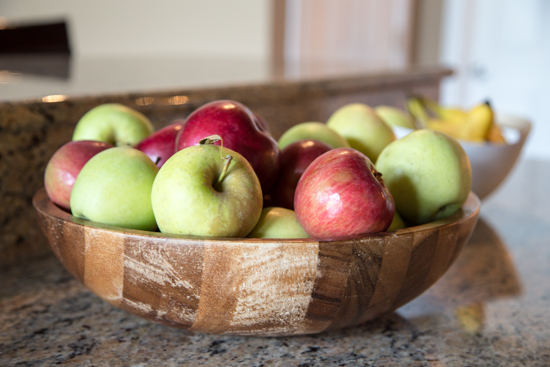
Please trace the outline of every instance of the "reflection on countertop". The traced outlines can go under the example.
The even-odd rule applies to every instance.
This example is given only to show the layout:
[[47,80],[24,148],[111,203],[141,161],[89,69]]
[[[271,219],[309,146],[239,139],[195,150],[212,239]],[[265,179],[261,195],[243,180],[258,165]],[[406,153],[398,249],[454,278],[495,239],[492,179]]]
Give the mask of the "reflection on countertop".
[[[412,310],[416,307],[421,312],[430,312],[437,311],[430,307],[454,308],[472,303],[485,303],[503,297],[510,297],[520,295],[522,291],[522,286],[515,267],[514,262],[507,245],[489,223],[481,216],[469,241],[462,250],[460,257],[442,279],[438,282],[438,286],[433,288],[425,293],[424,298],[425,303],[416,305],[408,310],[408,317],[413,316]],[[447,289],[459,290],[458,294],[448,294]]]
[[13,268],[0,274],[3,287],[0,291],[0,364],[5,365],[46,365],[60,363],[67,365],[175,365],[234,366],[239,365],[310,366],[325,365],[467,366],[550,366],[550,263],[550,218],[542,215],[550,204],[546,189],[550,184],[550,162],[521,161],[507,182],[483,203],[481,218],[471,239],[449,271],[430,289],[415,300],[392,313],[360,326],[308,336],[273,338],[258,338],[196,334],[151,323],[126,313],[104,302],[87,290],[63,269],[56,259],[51,256]]
[[427,315],[449,311],[454,311],[456,317],[457,325],[466,331],[474,333],[482,331],[485,315],[485,308],[487,304],[501,298],[519,296],[522,292],[522,286],[515,267],[514,261],[507,246],[499,235],[484,218],[480,218],[470,239],[463,249],[460,256],[446,274],[430,289],[420,298],[401,309],[402,314],[410,319],[421,319]]
[[193,59],[175,56],[159,58],[150,56],[117,58],[93,57],[82,58],[60,54],[30,55],[0,55],[0,71],[10,78],[0,79],[0,100],[19,100],[37,98],[53,94],[60,95],[83,96],[113,93],[123,93],[147,90],[152,91],[179,88],[190,88],[267,82],[270,74],[269,65],[261,60],[242,59]]
[[283,67],[275,66],[268,60],[248,58],[208,58],[177,56],[178,55],[158,57],[149,55],[118,57],[76,57],[65,54],[0,54],[0,101],[32,99],[50,95],[91,96],[102,94],[152,91],[150,92],[178,89],[201,88],[273,83],[280,83],[376,74],[400,71],[396,69],[374,69],[363,64],[353,63],[315,62],[296,64],[288,64]]
[[[65,81],[70,78],[71,54],[63,53],[24,54],[18,53],[10,54],[0,53],[0,84],[3,84],[2,92],[8,93],[10,89],[20,84],[25,80],[30,81],[34,78],[44,78],[54,81]],[[7,93],[5,98],[11,98]]]

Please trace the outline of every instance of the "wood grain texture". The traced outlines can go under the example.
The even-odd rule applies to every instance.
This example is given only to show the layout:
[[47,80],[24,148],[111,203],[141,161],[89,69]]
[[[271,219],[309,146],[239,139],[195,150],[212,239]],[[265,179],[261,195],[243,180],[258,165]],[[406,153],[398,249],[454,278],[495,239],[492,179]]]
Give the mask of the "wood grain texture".
[[360,324],[396,309],[424,292],[446,272],[468,240],[476,224],[480,207],[479,199],[472,193],[461,211],[447,219],[394,232],[328,240],[221,239],[164,235],[160,233],[121,229],[76,218],[52,204],[42,188],[35,195],[33,201],[41,228],[56,256],[72,274],[95,294],[114,305],[139,316],[162,324],[206,333],[262,336],[308,334]]

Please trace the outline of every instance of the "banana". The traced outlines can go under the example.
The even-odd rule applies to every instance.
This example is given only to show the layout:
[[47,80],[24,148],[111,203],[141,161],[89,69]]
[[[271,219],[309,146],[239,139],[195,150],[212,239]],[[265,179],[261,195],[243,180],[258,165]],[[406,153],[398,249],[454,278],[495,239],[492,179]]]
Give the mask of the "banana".
[[445,121],[460,122],[464,121],[467,114],[464,110],[457,108],[449,108],[441,106],[440,104],[425,98],[421,100],[425,106],[429,109],[440,119]]
[[407,102],[407,109],[417,123],[417,128],[428,128],[446,133],[458,139],[469,141],[478,142],[505,143],[505,140],[499,127],[494,120],[494,114],[489,101],[475,106],[468,111],[458,108],[453,108],[445,107],[436,102],[426,98],[418,97],[410,97]]
[[447,134],[454,137],[456,136],[458,131],[462,126],[463,122],[459,120],[455,120],[447,121],[440,119],[433,118],[428,120],[426,124],[426,128],[439,131]]
[[464,111],[457,109],[448,109],[443,107],[437,103],[425,98],[419,97],[410,97],[407,102],[407,109],[420,128],[426,128],[443,132],[454,137],[465,119],[466,115]]
[[427,127],[427,123],[430,117],[425,109],[421,99],[417,97],[412,97],[407,100],[406,107],[407,110],[412,117],[416,128],[418,129]]
[[486,141],[492,143],[506,143],[506,141],[499,126],[496,122],[494,116],[494,111],[491,106],[489,101],[484,102],[491,111],[492,118],[491,121],[491,125],[487,134],[485,138]]
[[458,139],[476,142],[486,142],[490,129],[493,124],[494,116],[493,111],[489,103],[485,101],[485,103],[474,106],[467,114],[466,118],[462,126],[458,130],[455,136]]
[[500,129],[497,124],[493,122],[490,129],[486,140],[492,143],[506,143],[506,141]]

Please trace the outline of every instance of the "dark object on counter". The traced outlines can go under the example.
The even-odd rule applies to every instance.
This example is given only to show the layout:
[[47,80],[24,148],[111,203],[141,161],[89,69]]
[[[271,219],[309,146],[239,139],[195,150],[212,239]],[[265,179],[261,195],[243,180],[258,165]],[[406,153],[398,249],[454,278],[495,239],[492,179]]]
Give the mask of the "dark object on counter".
[[67,25],[65,21],[61,21],[46,24],[24,25],[19,26],[6,24],[0,24],[0,69],[9,72],[58,78],[67,80],[70,76],[70,63],[71,53]]
[[11,53],[56,53],[71,54],[67,25],[68,24],[64,21],[45,24],[22,25],[20,26],[16,25],[10,26],[9,24],[2,27],[0,26],[0,54]]

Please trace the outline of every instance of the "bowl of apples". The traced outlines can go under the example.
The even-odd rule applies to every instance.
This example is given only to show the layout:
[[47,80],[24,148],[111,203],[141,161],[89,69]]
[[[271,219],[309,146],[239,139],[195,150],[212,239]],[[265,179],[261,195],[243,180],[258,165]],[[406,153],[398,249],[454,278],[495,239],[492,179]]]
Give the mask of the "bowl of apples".
[[[311,334],[361,324],[398,308],[421,294],[439,279],[453,263],[476,226],[481,201],[470,190],[471,174],[466,155],[457,142],[443,134],[422,131],[380,151],[376,167],[366,154],[350,146],[335,147],[314,137],[297,140],[281,149],[263,121],[242,104],[232,101],[214,101],[199,108],[184,120],[155,132],[145,117],[118,105],[103,106],[78,122],[73,139],[54,153],[46,169],[45,186],[32,198],[42,230],[59,261],[80,282],[99,297],[117,307],[157,323],[204,333],[264,336]],[[454,177],[458,183],[446,192],[432,188],[434,163],[449,167],[442,175]],[[419,158],[419,145],[433,145],[433,155]],[[431,192],[431,196],[420,193],[414,200],[403,199],[407,190]],[[415,166],[409,177],[395,174],[407,166]],[[292,204],[284,204],[289,195],[294,197]]]

